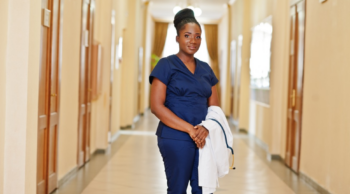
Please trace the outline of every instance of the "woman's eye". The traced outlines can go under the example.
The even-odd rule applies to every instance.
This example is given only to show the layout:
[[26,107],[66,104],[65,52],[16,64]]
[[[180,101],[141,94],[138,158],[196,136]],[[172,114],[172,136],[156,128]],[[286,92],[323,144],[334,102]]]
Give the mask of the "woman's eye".
[[201,39],[201,36],[197,36],[197,39]]
[[185,35],[186,38],[190,37],[188,36],[190,35]]

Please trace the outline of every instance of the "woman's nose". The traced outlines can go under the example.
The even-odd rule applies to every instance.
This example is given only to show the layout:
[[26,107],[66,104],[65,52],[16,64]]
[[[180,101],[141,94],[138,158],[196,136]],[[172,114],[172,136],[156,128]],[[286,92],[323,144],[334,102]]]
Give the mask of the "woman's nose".
[[191,37],[193,38],[190,38],[190,43],[196,43],[196,41],[195,37]]

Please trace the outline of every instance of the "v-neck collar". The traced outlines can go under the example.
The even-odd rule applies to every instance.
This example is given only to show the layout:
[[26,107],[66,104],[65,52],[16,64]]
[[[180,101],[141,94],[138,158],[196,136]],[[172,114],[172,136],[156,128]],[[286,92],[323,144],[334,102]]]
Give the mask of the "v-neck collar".
[[187,70],[190,74],[194,76],[195,75],[198,68],[198,64],[199,64],[196,58],[194,58],[195,62],[195,69],[193,73],[189,70],[189,69],[179,57],[175,54],[174,56],[178,59],[176,60],[180,60],[179,61],[183,66],[186,70],[187,68]]

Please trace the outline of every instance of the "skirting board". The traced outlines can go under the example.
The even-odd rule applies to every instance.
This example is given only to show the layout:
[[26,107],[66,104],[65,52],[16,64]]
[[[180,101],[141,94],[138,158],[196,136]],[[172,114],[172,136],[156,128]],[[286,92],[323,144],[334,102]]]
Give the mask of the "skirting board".
[[135,123],[136,123],[140,120],[141,116],[140,114],[139,114],[135,116],[133,120],[133,124],[132,125],[122,126],[119,128],[124,130],[129,129],[133,129],[135,127]]
[[301,172],[299,172],[299,175],[300,179],[304,180],[307,183],[317,191],[321,194],[331,194],[330,192],[325,189],[320,185],[312,179],[303,173]]
[[64,176],[58,181],[58,188],[59,188],[67,181],[72,177],[78,172],[78,166],[75,167]]
[[111,140],[111,144],[112,143],[117,140],[120,135],[120,131],[116,132],[113,136],[112,134]]
[[133,128],[132,125],[126,125],[128,126],[123,126],[119,128],[123,130],[128,129],[132,129]]
[[271,160],[275,160],[280,161],[284,163],[284,161],[282,157],[278,154],[272,154],[270,155],[271,159]]

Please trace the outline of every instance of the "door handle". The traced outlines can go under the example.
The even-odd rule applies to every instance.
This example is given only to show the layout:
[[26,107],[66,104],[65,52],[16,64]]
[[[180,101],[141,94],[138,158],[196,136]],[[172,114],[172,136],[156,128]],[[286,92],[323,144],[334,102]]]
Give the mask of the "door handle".
[[291,96],[292,100],[292,107],[295,107],[296,97],[296,92],[294,88]]
[[58,95],[53,93],[51,95],[52,97],[56,97]]

